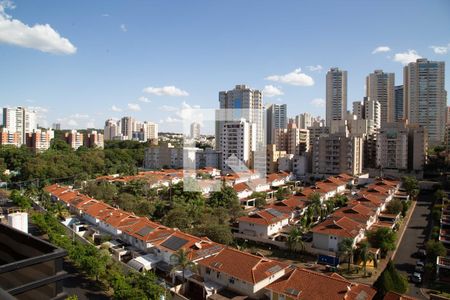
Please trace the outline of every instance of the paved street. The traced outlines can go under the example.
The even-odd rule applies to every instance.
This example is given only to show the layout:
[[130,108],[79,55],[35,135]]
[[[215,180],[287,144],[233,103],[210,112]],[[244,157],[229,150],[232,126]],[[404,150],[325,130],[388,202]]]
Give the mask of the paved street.
[[[398,270],[399,270],[408,276],[413,273],[417,258],[412,257],[413,253],[415,253],[419,247],[424,246],[424,241],[431,228],[430,229],[431,224],[429,223],[431,219],[430,210],[431,206],[432,194],[428,194],[426,195],[420,195],[407,228],[401,241],[394,259],[395,264]],[[419,299],[427,299],[420,292],[420,286],[410,282],[408,294]]]

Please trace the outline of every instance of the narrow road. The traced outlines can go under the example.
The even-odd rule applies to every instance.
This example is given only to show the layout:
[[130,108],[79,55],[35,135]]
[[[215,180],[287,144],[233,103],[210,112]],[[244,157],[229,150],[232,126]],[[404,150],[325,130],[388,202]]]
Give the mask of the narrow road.
[[[413,255],[419,247],[423,247],[426,239],[431,229],[431,208],[432,194],[421,194],[418,198],[416,206],[413,212],[407,228],[399,245],[394,261],[396,268],[404,274],[409,277],[414,271],[415,266],[418,259],[413,257]],[[428,299],[423,296],[420,290],[421,285],[410,282],[409,285],[408,295],[421,299]]]

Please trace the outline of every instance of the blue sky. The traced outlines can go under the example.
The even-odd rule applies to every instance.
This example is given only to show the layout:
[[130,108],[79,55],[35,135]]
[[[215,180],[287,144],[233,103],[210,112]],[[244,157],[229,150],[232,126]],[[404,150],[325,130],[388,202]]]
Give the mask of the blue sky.
[[[258,89],[268,87],[264,103],[287,103],[290,117],[305,111],[324,116],[325,74],[330,67],[336,66],[348,71],[348,103],[363,99],[365,76],[376,68],[396,73],[396,84],[402,84],[402,64],[417,56],[446,61],[446,88],[449,89],[450,39],[450,1],[266,1],[262,0],[244,1],[56,1],[0,1],[0,106],[24,105],[36,107],[40,111],[41,125],[61,122],[64,128],[103,127],[103,122],[110,117],[118,118],[125,115],[160,123],[160,129],[181,131],[177,109],[183,107],[218,108],[218,91],[231,89],[237,84],[243,83]],[[373,54],[378,46],[383,51]]]

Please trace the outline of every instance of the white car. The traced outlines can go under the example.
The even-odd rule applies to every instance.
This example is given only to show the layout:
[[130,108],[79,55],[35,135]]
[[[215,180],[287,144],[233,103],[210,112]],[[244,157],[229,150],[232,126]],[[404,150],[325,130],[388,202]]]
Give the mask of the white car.
[[420,273],[416,272],[414,272],[411,276],[411,281],[415,283],[420,283],[422,282],[422,278]]

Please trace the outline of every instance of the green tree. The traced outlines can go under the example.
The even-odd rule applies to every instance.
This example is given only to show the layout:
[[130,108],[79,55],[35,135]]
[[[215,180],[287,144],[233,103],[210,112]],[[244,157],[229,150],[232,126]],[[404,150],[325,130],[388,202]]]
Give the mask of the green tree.
[[267,200],[266,202],[267,194],[264,192],[253,192],[253,194],[249,197],[251,198],[255,198],[255,206],[258,208],[262,208],[267,205]]
[[23,209],[27,209],[31,208],[32,204],[30,198],[23,195],[17,190],[13,190],[10,195],[10,198],[13,202],[15,204],[21,208]]
[[396,215],[402,212],[403,208],[403,204],[401,200],[397,199],[392,199],[386,206],[386,212],[390,214],[394,214]]
[[290,252],[299,252],[304,251],[305,246],[303,241],[302,238],[302,234],[301,230],[297,227],[292,227],[287,238],[286,243],[287,246]]
[[373,260],[376,265],[375,255],[371,252],[370,251],[370,244],[366,241],[360,243],[358,249],[358,253],[360,258],[363,263],[362,267],[364,275],[365,277],[367,273],[367,263],[369,260]]
[[354,250],[353,246],[354,240],[350,238],[344,238],[338,245],[338,250],[339,256],[342,255],[346,256],[348,260],[348,267],[347,271],[350,272],[351,263],[352,265],[353,263],[353,256]]
[[410,176],[406,176],[404,177],[403,178],[403,186],[407,193],[411,198],[415,198],[419,193],[419,187],[418,180],[415,178]]
[[447,251],[445,247],[442,242],[433,240],[429,240],[426,244],[427,258],[430,262],[436,262],[437,255],[438,256],[445,256],[447,252]]
[[406,278],[398,272],[394,265],[392,261],[390,260],[387,265],[385,269],[381,274],[377,281],[374,283],[374,287],[376,287],[379,293],[383,296],[390,291],[399,293],[404,294],[407,290],[408,286],[408,282]]
[[381,253],[383,257],[385,257],[387,253],[387,251],[394,250],[396,245],[395,246],[396,236],[395,234],[391,229],[387,228],[378,228],[376,231],[368,232],[367,236],[369,242],[373,247],[381,249]]

